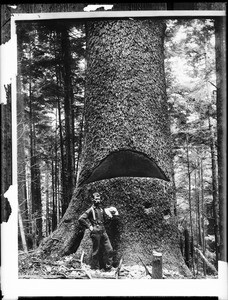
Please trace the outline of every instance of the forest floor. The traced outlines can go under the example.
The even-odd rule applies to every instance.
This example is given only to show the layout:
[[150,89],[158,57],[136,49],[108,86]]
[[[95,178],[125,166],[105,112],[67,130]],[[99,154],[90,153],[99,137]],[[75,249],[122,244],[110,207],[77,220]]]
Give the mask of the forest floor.
[[[152,279],[152,267],[148,265],[149,266],[138,265],[128,266],[121,263],[117,268],[112,268],[111,271],[97,270],[92,270],[89,265],[83,263],[83,254],[79,260],[74,254],[60,258],[54,257],[44,259],[35,254],[33,251],[27,253],[20,251],[19,254],[19,260],[18,271],[19,279]],[[184,276],[169,270],[163,268],[163,279],[186,279]],[[209,275],[208,274],[206,278],[203,274],[199,274],[191,279],[194,279],[217,278],[217,276]]]

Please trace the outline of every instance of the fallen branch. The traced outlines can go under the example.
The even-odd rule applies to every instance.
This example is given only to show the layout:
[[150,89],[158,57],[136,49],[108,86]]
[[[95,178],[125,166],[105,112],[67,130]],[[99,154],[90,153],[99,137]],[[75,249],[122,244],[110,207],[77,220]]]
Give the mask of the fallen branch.
[[217,89],[217,86],[213,83],[211,81],[207,81],[212,85]]
[[150,275],[152,279],[152,275],[146,265],[139,256],[137,256],[140,260],[144,267],[146,271],[146,275]]
[[80,266],[82,266],[84,255],[84,250],[81,255],[80,262]]
[[203,254],[198,248],[194,247],[195,250],[200,256],[209,268],[217,275],[218,273],[216,269],[213,265],[213,264],[210,263]]

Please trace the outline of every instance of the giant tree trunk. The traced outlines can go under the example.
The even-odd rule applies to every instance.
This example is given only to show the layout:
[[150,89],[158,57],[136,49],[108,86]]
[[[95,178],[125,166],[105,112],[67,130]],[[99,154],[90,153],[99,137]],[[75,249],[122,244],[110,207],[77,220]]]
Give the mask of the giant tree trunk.
[[[84,233],[79,227],[77,219],[81,213],[91,205],[91,194],[95,191],[100,191],[104,206],[115,205],[120,213],[119,219],[111,224],[107,229],[116,254],[115,263],[123,256],[124,263],[131,264],[138,263],[137,254],[146,263],[151,263],[153,250],[163,253],[163,265],[185,274],[190,274],[183,260],[179,247],[179,238],[174,213],[174,195],[172,179],[172,166],[169,122],[166,99],[163,49],[164,23],[160,20],[135,20],[128,20],[88,21],[87,26],[87,78],[85,100],[85,133],[81,158],[79,180],[70,204],[56,231],[43,243],[42,248],[46,253],[68,254],[77,250]],[[83,246],[88,258],[90,241],[85,234]]]

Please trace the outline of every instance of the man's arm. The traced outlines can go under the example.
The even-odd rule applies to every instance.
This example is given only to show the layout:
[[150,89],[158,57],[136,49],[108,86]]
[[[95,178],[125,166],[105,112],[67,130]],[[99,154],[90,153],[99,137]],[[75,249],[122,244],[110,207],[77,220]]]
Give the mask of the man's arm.
[[88,209],[87,211],[80,216],[78,220],[81,225],[91,230],[91,231],[93,230],[93,226],[91,224],[89,220],[89,214],[91,213],[91,209]]

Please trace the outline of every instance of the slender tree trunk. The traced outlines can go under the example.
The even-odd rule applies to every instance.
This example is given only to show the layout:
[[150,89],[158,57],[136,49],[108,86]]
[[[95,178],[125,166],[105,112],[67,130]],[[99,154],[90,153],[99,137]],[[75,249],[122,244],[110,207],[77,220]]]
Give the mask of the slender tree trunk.
[[57,183],[57,225],[59,224],[60,220],[60,184],[59,179],[61,176],[59,175],[60,171],[60,167],[57,174],[58,178]]
[[191,176],[190,167],[189,156],[189,152],[188,137],[187,138],[187,146],[186,150],[187,158],[187,167],[188,183],[188,195],[189,209],[190,225],[190,230],[191,236],[193,236],[193,232],[192,217],[192,209],[191,192]]
[[[190,169],[189,152],[189,148],[188,135],[187,133],[186,139],[187,149],[186,147],[187,160],[187,164],[188,182],[189,186],[188,187],[188,195],[189,207],[190,225],[190,234],[191,232],[190,240],[193,244],[194,239],[193,236],[193,228],[192,213],[192,209],[191,192],[191,174]],[[191,252],[192,256],[192,262],[193,274],[195,274],[194,261],[194,254],[195,253]],[[193,250],[193,247],[192,248]]]
[[[199,230],[198,226],[199,214],[199,207],[198,209],[199,203],[199,193],[198,188],[197,175],[198,171],[196,167],[195,172],[195,207],[196,211],[195,218],[195,225],[196,223],[195,230],[196,244],[198,248],[199,242]],[[198,274],[199,270],[198,258],[198,254],[196,253],[195,259],[196,265],[196,274]],[[196,164],[198,165],[197,161],[199,160],[197,158]]]
[[72,59],[70,51],[70,43],[68,31],[67,27],[62,26],[61,29],[61,40],[62,50],[61,48],[63,59],[63,70],[64,90],[65,94],[64,99],[65,123],[66,141],[66,174],[65,172],[66,186],[65,193],[63,197],[62,213],[64,214],[68,206],[72,196],[75,182],[75,177],[74,170],[75,172],[74,161],[74,139],[73,134],[74,130],[73,115],[73,92],[71,78],[71,67]]
[[[24,100],[21,94],[19,93],[18,92],[17,111],[17,120],[18,152],[18,170],[17,168],[18,176],[18,202],[20,210],[20,215],[22,219],[22,223],[23,229],[26,239],[27,239],[28,229],[28,207],[27,203],[28,199],[27,200],[26,181],[26,169],[25,146],[25,138],[26,136],[24,120]],[[19,78],[18,77],[17,83],[17,87],[18,91],[21,91],[21,83]]]
[[33,217],[36,221],[36,229],[37,239],[38,243],[41,240],[42,236],[42,208],[41,199],[40,178],[40,174],[39,163],[37,159],[37,156],[35,148],[36,147],[35,142],[35,127],[32,120],[31,119],[30,132],[30,141],[31,143],[30,147],[31,163],[31,187],[32,207],[32,211]]
[[[60,99],[59,96],[57,101],[58,103],[58,113],[59,125],[60,143],[60,147],[61,165],[60,169],[61,171],[61,194],[60,198],[63,205],[64,200],[64,196],[66,193],[66,179],[65,175],[66,173],[65,168],[66,170],[64,155],[64,150],[63,133],[62,127],[61,114],[61,110]],[[63,213],[62,214],[63,216]]]
[[218,258],[219,260],[218,253],[218,244],[219,246],[218,239],[219,234],[218,231],[218,189],[216,161],[215,145],[213,129],[210,118],[210,115],[208,119],[209,123],[209,128],[211,139],[210,147],[211,149],[211,153],[212,173],[212,179],[213,199],[213,208],[214,228],[215,241],[216,259],[216,268],[218,268]]
[[218,145],[218,181],[219,203],[219,222],[220,242],[219,249],[220,255],[219,259],[223,261],[227,261],[226,233],[227,225],[227,218],[226,213],[227,209],[226,198],[226,187],[227,185],[225,181],[226,179],[226,157],[227,153],[226,146],[227,138],[226,140],[227,133],[227,129],[225,120],[227,120],[227,112],[226,105],[227,101],[226,74],[226,17],[215,18],[215,30],[216,64],[217,106],[217,123]]
[[34,138],[33,129],[32,110],[32,101],[31,96],[32,98],[31,91],[31,81],[30,79],[29,86],[29,122],[30,142],[30,185],[31,207],[32,228],[33,244],[33,248],[36,248],[35,236],[36,234],[34,222],[35,222],[36,214],[35,216],[36,209],[35,204],[36,206],[35,199],[35,173],[34,168],[35,170],[34,150],[34,141],[33,143]]
[[[205,217],[204,200],[204,185],[203,168],[203,161],[201,157],[201,203],[202,221],[202,243],[203,255],[205,256],[206,245],[205,242]],[[203,268],[204,274],[206,277],[206,265],[204,261],[203,262]]]
[[[56,219],[56,207],[55,203],[56,205],[55,196],[55,188],[53,192],[52,205],[52,233],[56,228],[57,223],[56,221],[57,217]],[[55,187],[56,189],[56,184]]]
[[185,248],[184,246],[185,252],[184,252],[185,254],[185,260],[186,264],[190,269],[190,243],[189,232],[187,228],[186,227],[184,231],[185,243]]
[[[62,201],[62,204],[64,201],[64,196],[66,193],[67,188],[66,183],[67,180],[65,176],[66,176],[66,170],[65,172],[66,167],[64,155],[64,150],[63,131],[63,127],[61,113],[61,99],[59,95],[57,97],[58,121],[60,142],[60,148],[61,166],[60,168],[61,172],[61,176],[60,174],[61,182],[61,194],[59,194],[59,196],[58,201]],[[56,76],[57,80],[57,84],[60,88],[61,86],[61,76],[60,65],[57,65],[55,69]],[[55,59],[58,60],[57,51],[55,48]],[[60,33],[57,33],[56,37],[55,37],[58,42],[58,34]],[[57,215],[59,214],[59,210],[58,209]]]
[[[17,76],[17,80],[17,135],[18,140],[17,141],[17,154],[18,152],[17,158],[18,164],[17,162],[18,185],[18,203],[20,211],[20,215],[22,224],[19,228],[23,227],[23,230],[26,240],[28,235],[29,230],[28,209],[28,203],[26,185],[26,163],[27,163],[25,155],[26,129],[24,121],[25,114],[24,105],[25,100],[22,94],[22,85],[21,76]],[[22,64],[18,63],[18,74],[21,74],[21,65]],[[21,58],[21,52],[19,49],[18,59],[20,62]]]
[[31,68],[31,63],[32,59],[30,54],[29,81],[29,121],[30,143],[30,160],[31,182],[31,193],[32,213],[36,223],[36,227],[35,225],[36,230],[35,234],[37,235],[36,239],[38,243],[41,240],[42,236],[42,207],[41,198],[40,175],[40,171],[39,162],[36,151],[36,137],[35,126],[33,116],[34,118],[33,104],[32,81]]
[[28,251],[27,246],[25,233],[24,229],[23,222],[20,210],[20,208],[18,208],[18,214],[19,224],[20,234],[22,242],[23,250],[27,253]]
[[84,124],[84,110],[83,108],[82,118],[80,124],[79,139],[78,144],[78,148],[76,167],[75,173],[76,175],[76,185],[78,181],[79,171],[78,173],[79,169],[79,164],[80,158],[82,147],[83,132]]
[[[56,229],[57,225],[57,208],[58,196],[57,192],[58,186],[58,144],[57,146],[58,141],[57,137],[57,133],[56,131],[55,140],[55,165],[54,169],[55,177],[55,189],[54,193],[55,193],[54,201],[53,206],[54,204],[55,209],[53,209],[54,221],[53,232]],[[56,129],[57,131],[57,127],[56,125]]]
[[[37,239],[39,244],[42,239],[42,210],[41,191],[41,179],[40,168],[38,159],[36,159],[35,164],[36,165],[35,170],[35,193],[34,197],[35,203],[36,224],[37,230]],[[37,154],[35,154],[36,156],[37,158]]]
[[[26,165],[26,190],[27,194],[28,212],[28,222],[29,220],[28,229],[28,234],[29,232],[28,241],[28,247],[31,248],[32,248],[32,219],[33,221],[32,212],[32,204],[31,187],[31,172],[30,163]],[[30,160],[31,162],[31,159]]]
[[54,159],[52,161],[52,232],[56,229],[57,221],[56,223],[57,218],[56,213],[56,177],[57,175],[55,171],[56,159],[56,153],[54,150],[53,157]]
[[59,166],[58,149],[57,143],[58,141],[57,131],[58,125],[57,117],[58,113],[59,110],[57,108],[56,113],[56,138],[55,136],[56,142],[55,150],[56,164],[55,168],[56,184],[55,188],[56,202],[56,227],[59,223],[60,218],[59,211],[59,170],[61,167]]
[[47,237],[50,233],[49,230],[50,226],[49,213],[49,171],[47,163],[46,162],[45,177],[45,183],[46,199],[46,217],[45,215],[46,221],[46,235]]
[[201,213],[201,203],[200,199],[201,189],[201,163],[199,158],[198,161],[198,167],[199,165],[198,174],[198,190],[199,190],[197,202],[198,219],[198,232],[199,240],[199,244],[201,247],[203,243],[202,238],[202,233],[201,216],[202,218]]

